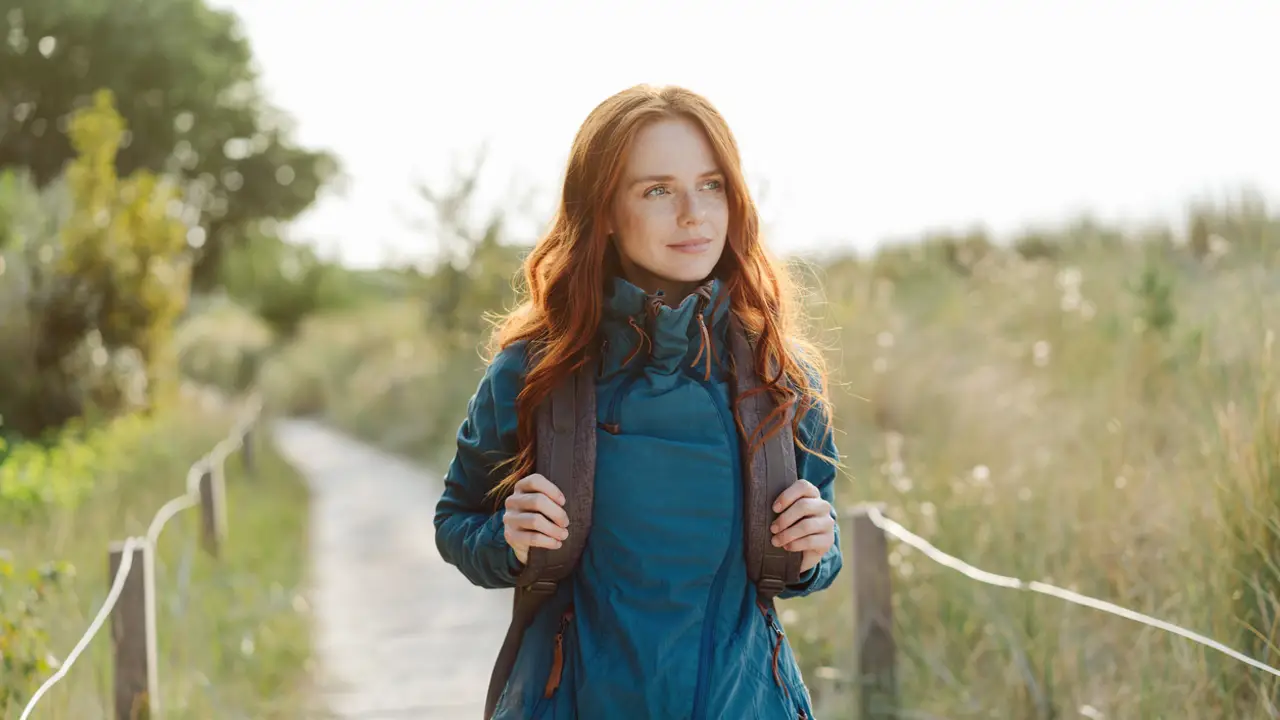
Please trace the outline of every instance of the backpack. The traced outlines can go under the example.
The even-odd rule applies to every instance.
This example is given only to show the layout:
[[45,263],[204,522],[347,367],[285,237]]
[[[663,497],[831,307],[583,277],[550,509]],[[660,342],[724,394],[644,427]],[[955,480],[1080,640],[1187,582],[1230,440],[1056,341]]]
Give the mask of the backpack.
[[[589,362],[554,389],[537,413],[536,470],[555,484],[565,496],[565,510],[574,529],[560,549],[530,548],[526,564],[516,581],[511,622],[491,675],[484,718],[491,718],[514,665],[525,631],[543,605],[556,591],[560,581],[571,575],[586,544],[591,525],[597,424],[594,373]],[[771,510],[776,498],[797,479],[790,411],[776,434],[751,454],[748,441],[775,406],[769,392],[743,397],[762,384],[755,372],[737,372],[739,368],[754,369],[753,347],[740,323],[730,317],[729,341],[734,370],[734,398],[742,397],[740,433],[744,491],[744,546],[749,579],[756,585],[760,602],[770,606],[775,596],[799,577],[802,554],[772,546],[770,527],[778,515]]]

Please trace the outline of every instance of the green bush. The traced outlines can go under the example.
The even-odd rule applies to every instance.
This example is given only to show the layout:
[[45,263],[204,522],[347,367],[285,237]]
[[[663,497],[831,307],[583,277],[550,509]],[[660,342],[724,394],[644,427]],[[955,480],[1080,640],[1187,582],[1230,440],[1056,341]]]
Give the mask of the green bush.
[[63,579],[75,570],[67,563],[44,563],[39,567],[22,570],[16,567],[10,557],[0,550],[0,671],[0,709],[25,700],[25,689],[46,677],[60,661],[52,654],[47,620],[41,615],[52,596],[64,589]]
[[276,343],[276,336],[271,326],[256,314],[229,298],[217,297],[198,300],[199,308],[176,329],[174,347],[182,377],[229,392],[244,392],[256,381],[259,367]]
[[92,105],[71,117],[68,134],[78,154],[60,181],[37,193],[28,183],[10,174],[0,186],[0,233],[6,248],[0,259],[0,410],[12,428],[32,438],[86,413],[112,415],[150,406],[157,395],[173,387],[173,363],[168,354],[171,330],[188,298],[189,266],[181,200],[175,189],[145,170],[121,179],[115,173],[115,160],[125,128],[108,92],[101,92]]
[[116,417],[101,424],[91,425],[77,418],[50,434],[52,441],[47,443],[0,441],[0,518],[0,522],[34,521],[50,507],[73,509],[94,488],[96,479],[127,465],[130,459],[127,453],[147,431],[147,423],[139,413]]
[[262,318],[281,337],[291,337],[305,317],[319,310],[340,308],[347,304],[341,285],[343,270],[320,259],[312,248],[287,242],[275,235],[259,232],[247,238],[241,247],[227,253],[223,260],[220,275],[222,287],[227,295]]

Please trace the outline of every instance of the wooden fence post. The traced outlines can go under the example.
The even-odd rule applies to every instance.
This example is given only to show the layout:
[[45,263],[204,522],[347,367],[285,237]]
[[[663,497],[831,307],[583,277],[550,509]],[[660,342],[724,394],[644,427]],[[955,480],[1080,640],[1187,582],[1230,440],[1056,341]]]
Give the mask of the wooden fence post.
[[896,647],[893,632],[892,593],[886,534],[871,519],[864,505],[849,510],[852,523],[851,541],[853,553],[855,652],[854,682],[858,698],[858,720],[896,717],[898,702],[896,676]]
[[[116,720],[143,720],[151,717],[151,707],[155,691],[150,684],[152,666],[156,661],[154,628],[149,626],[147,608],[147,591],[144,574],[149,552],[145,544],[137,544],[131,550],[131,564],[119,597],[111,613],[111,628],[114,675],[114,713]],[[109,547],[108,584],[113,584],[124,558],[124,542],[112,542]]]
[[205,551],[215,558],[219,557],[221,542],[225,535],[224,517],[222,503],[223,495],[220,483],[216,482],[213,468],[205,467],[200,477],[199,485],[200,507],[202,530],[202,545]]

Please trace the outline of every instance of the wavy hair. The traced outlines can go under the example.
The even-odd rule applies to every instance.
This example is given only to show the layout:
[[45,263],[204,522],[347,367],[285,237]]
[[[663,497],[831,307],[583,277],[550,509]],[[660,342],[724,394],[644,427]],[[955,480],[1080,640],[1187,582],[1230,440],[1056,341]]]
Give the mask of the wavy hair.
[[[821,409],[825,432],[831,432],[831,408],[824,394],[827,372],[822,355],[800,332],[799,303],[786,268],[761,243],[759,214],[745,184],[737,143],[724,118],[707,99],[682,87],[637,85],[607,98],[589,114],[576,135],[569,155],[561,198],[551,224],[524,261],[521,274],[527,298],[498,321],[488,347],[491,357],[514,343],[525,341],[529,350],[527,373],[517,401],[519,451],[503,464],[508,471],[489,494],[504,497],[520,479],[536,471],[536,409],[557,385],[592,359],[609,277],[619,271],[616,254],[606,235],[607,221],[635,135],[647,124],[665,118],[681,117],[692,120],[703,130],[725,176],[729,211],[726,247],[712,275],[719,277],[733,313],[753,340],[756,371],[761,378],[761,391],[772,391],[778,407],[765,419],[750,448],[779,432],[787,411],[794,408],[793,428],[812,407]],[[736,402],[733,414],[742,425]]]

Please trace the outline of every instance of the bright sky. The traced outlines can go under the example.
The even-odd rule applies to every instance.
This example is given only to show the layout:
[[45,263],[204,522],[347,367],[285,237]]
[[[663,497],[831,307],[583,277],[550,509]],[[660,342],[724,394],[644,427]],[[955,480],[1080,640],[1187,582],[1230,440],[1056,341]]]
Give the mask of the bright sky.
[[782,251],[839,245],[866,248],[879,241],[941,227],[964,229],[978,222],[1002,236],[1030,222],[1055,222],[1085,209],[1107,219],[1142,219],[1168,213],[1176,221],[1191,197],[1221,197],[1247,186],[1280,197],[1279,1],[1273,0],[1152,0],[836,2],[791,3],[769,2],[416,2],[412,0],[211,0],[241,15],[273,100],[296,117],[301,141],[330,148],[341,157],[350,180],[343,194],[326,197],[293,230],[361,266],[431,252],[432,241],[407,220],[428,215],[412,190],[415,180],[442,181],[486,141],[491,145],[482,200],[499,203],[510,187],[539,189],[536,223],[544,222],[554,201],[571,138],[591,108],[611,93],[638,82],[683,84],[709,97],[726,116],[739,140],[753,188],[769,187],[760,201],[772,245]]

